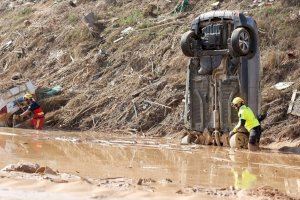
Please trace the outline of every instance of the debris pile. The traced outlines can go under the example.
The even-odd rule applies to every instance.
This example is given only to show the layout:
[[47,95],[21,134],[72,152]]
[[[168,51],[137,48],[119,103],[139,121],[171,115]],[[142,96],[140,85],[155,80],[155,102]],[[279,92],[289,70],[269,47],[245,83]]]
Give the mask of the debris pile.
[[[278,141],[277,136],[270,136],[282,130],[278,127],[292,127],[288,130],[298,130],[298,116],[287,114],[292,91],[299,88],[299,50],[297,45],[299,41],[297,24],[299,16],[298,1],[291,0],[283,4],[284,1],[262,1],[271,5],[249,9],[249,1],[220,1],[215,3],[204,1],[160,1],[153,3],[138,0],[126,1],[105,0],[95,1],[50,1],[0,1],[1,14],[0,25],[0,89],[7,87],[13,74],[17,72],[27,79],[34,80],[37,86],[44,88],[53,88],[59,85],[64,89],[56,95],[40,101],[46,112],[46,125],[50,127],[83,130],[116,130],[147,135],[164,135],[184,131],[183,120],[185,82],[187,59],[181,52],[179,45],[181,35],[190,27],[191,19],[203,12],[213,9],[245,10],[257,20],[261,42],[260,46],[264,71],[262,86],[263,98],[263,108],[269,115],[264,126],[267,140]],[[280,91],[269,88],[279,82],[295,82],[291,86]],[[281,139],[295,138],[286,133],[278,134]]]

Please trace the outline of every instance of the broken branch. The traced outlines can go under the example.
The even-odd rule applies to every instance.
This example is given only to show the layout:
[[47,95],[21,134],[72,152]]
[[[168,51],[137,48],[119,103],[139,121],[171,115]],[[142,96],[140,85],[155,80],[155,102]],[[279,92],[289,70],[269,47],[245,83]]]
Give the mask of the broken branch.
[[143,101],[152,105],[156,105],[160,106],[170,109],[172,108],[169,106],[164,105],[159,103],[150,101],[149,100],[145,100]]

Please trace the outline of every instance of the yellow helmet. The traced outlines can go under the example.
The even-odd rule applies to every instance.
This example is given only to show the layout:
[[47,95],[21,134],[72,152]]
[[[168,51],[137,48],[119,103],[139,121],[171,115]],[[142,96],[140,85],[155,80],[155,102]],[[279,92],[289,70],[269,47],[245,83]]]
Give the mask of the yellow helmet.
[[32,94],[28,93],[26,93],[23,98],[25,99],[23,100],[28,100],[33,98]]
[[244,100],[240,97],[236,97],[232,100],[232,104],[236,105],[240,103],[243,103],[244,105]]

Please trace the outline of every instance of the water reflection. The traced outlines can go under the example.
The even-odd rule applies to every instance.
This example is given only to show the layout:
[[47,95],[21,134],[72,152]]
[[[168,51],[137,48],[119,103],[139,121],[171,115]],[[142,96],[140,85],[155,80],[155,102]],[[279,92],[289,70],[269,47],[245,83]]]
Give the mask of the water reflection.
[[[195,150],[180,146],[168,148],[168,145],[153,147],[143,147],[134,145],[122,144],[117,144],[111,145],[103,143],[75,143],[64,141],[60,141],[49,139],[50,133],[48,135],[32,132],[30,136],[14,135],[0,135],[0,167],[21,161],[37,162],[42,165],[47,165],[60,171],[72,173],[78,173],[83,176],[106,178],[108,177],[151,178],[158,181],[167,178],[172,179],[175,185],[183,187],[197,185],[208,187],[226,187],[233,186],[239,189],[247,189],[252,187],[269,185],[294,196],[300,196],[300,156],[297,155],[259,152],[253,153],[246,151],[240,151],[232,152],[225,148],[205,147],[199,147]],[[146,142],[151,143],[148,138]]]

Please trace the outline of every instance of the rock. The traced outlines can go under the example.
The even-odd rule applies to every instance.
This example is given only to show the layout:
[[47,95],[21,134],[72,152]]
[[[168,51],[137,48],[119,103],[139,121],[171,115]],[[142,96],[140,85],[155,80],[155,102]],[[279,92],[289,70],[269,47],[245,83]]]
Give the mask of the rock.
[[191,139],[191,135],[189,134],[187,135],[181,139],[181,145],[185,145],[189,144]]
[[294,51],[289,51],[288,53],[287,51],[288,58],[291,59],[296,59],[297,57],[297,53]]
[[143,180],[144,179],[140,178],[137,183],[137,185],[142,185],[143,181]]
[[200,144],[204,145],[205,143],[205,137],[201,134],[196,135],[197,139],[193,142],[196,144]]
[[88,28],[93,37],[97,38],[101,38],[100,34],[103,32],[106,27],[104,22],[97,21],[96,18],[95,14],[92,12],[87,13],[89,14],[84,15],[83,20]]
[[205,145],[209,145],[213,143],[213,139],[211,133],[209,132],[207,128],[205,128],[203,134],[203,135],[205,139]]
[[180,188],[180,190],[176,191],[177,194],[183,194],[183,192]]
[[58,183],[68,183],[68,181],[63,179],[50,179],[51,182]]
[[9,165],[2,169],[2,171],[6,171],[10,172],[11,171],[15,171],[29,173],[35,173],[40,166],[39,165],[35,163],[36,164],[32,163],[20,163],[16,164],[13,164]]
[[155,183],[156,181],[150,178],[145,179],[147,178],[139,178],[138,183],[137,181],[137,185],[141,185],[145,184],[149,183],[147,184],[151,183]]
[[294,84],[294,82],[281,82],[277,83],[270,88],[274,88],[278,90],[282,90],[287,88]]
[[232,136],[229,141],[230,145],[231,148],[240,149],[246,149],[248,148],[249,136],[243,133],[238,132]]
[[25,26],[27,27],[31,25],[31,22],[29,20],[25,20],[24,23]]
[[169,184],[173,182],[171,179],[167,178],[165,179],[164,179],[158,182],[161,184]]
[[127,35],[133,31],[135,29],[133,27],[129,27],[121,31],[122,36],[123,35]]
[[229,141],[229,133],[224,133],[222,134],[220,139],[223,145],[223,146],[228,147],[230,146]]
[[12,49],[13,45],[13,41],[11,40],[7,42],[0,48],[1,51],[10,50]]
[[71,1],[69,1],[69,5],[73,7],[76,7],[77,6],[75,2]]
[[143,16],[146,17],[155,17],[153,18],[157,17],[157,14],[155,12],[158,8],[157,9],[157,5],[152,4],[148,4],[148,5],[143,11]]
[[216,10],[220,8],[220,2],[218,1],[216,2],[211,4],[212,8],[212,10]]
[[16,73],[12,75],[11,80],[15,81],[18,80],[22,79],[23,78],[22,74],[18,73]]
[[43,167],[39,167],[35,172],[36,173],[49,174],[53,175],[57,175],[58,173],[54,171],[54,170],[47,166]]

